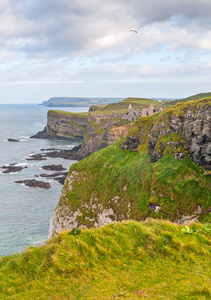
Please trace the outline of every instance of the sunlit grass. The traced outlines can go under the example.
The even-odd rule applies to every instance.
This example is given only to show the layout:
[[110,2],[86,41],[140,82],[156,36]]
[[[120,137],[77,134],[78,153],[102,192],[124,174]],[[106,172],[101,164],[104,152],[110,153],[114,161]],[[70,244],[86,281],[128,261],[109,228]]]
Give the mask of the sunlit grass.
[[209,299],[211,292],[211,237],[204,229],[202,224],[191,224],[197,228],[198,233],[190,234],[181,232],[181,226],[169,222],[150,219],[146,222],[126,221],[122,223],[113,223],[98,229],[84,230],[78,235],[72,235],[66,231],[50,240],[46,245],[39,247],[29,247],[25,252],[9,257],[1,258],[0,271],[0,299],[115,299],[121,297],[125,299],[141,299],[146,297],[153,299]]

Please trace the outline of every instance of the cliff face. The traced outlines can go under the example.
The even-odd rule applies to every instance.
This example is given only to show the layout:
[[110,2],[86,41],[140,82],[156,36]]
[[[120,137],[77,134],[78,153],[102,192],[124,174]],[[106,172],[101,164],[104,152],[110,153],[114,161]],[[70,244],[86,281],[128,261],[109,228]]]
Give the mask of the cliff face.
[[69,153],[67,149],[65,154],[66,158],[70,159],[79,160],[84,158],[93,153],[110,145],[121,138],[126,135],[131,127],[131,125],[128,121],[119,119],[113,119],[101,120],[100,124],[96,124],[93,120],[88,122],[87,113],[82,114],[65,112],[59,111],[49,111],[47,118],[47,125],[42,132],[39,132],[31,138],[56,139],[63,139],[75,141],[83,141],[80,146],[81,147],[76,147],[69,151]]
[[84,139],[84,135],[87,125],[88,122],[87,117],[87,113],[82,113],[80,114],[76,113],[72,113],[60,111],[55,111],[52,110],[48,111],[47,121],[47,125],[42,132],[39,132],[34,136],[31,138],[56,139],[64,139],[68,140],[81,141]]
[[[150,133],[149,137],[148,146],[153,162],[157,161],[169,152],[173,153],[176,159],[181,159],[188,155],[189,155],[193,162],[207,170],[211,170],[211,110],[210,101],[206,100],[191,104],[179,105],[175,108],[169,109],[167,113],[162,114],[157,118],[156,122],[151,124],[149,128]],[[133,151],[137,150],[138,146],[141,145],[145,135],[145,127],[143,127],[143,122],[140,118],[136,125],[138,128],[139,132],[137,135],[134,129],[137,130],[137,128],[134,128],[130,135],[122,145],[123,150],[129,149]]]
[[71,166],[69,173],[64,185],[59,202],[50,221],[49,237],[55,233],[65,228],[70,229],[74,227],[98,227],[115,220],[120,221],[126,219],[142,220],[149,216],[167,219],[177,222],[182,222],[189,219],[194,219],[206,220],[210,219],[211,205],[211,180],[210,176],[211,148],[211,98],[178,105],[157,115],[138,119],[125,138],[107,148],[97,152],[83,160]]
[[120,139],[127,134],[132,124],[127,121],[119,119],[110,119],[106,120],[101,120],[100,124],[97,124],[93,121],[89,121],[87,126],[85,135],[83,143],[82,142],[81,147],[77,153],[79,156],[83,158],[101,149],[105,148],[109,146]]

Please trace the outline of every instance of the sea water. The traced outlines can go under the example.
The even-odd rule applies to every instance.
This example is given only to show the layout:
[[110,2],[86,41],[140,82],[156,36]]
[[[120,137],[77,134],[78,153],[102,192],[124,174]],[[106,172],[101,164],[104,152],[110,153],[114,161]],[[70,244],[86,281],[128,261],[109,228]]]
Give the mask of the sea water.
[[[26,158],[33,154],[42,153],[41,149],[48,149],[52,148],[61,149],[70,149],[79,143],[67,141],[55,141],[36,139],[30,139],[31,136],[44,129],[47,121],[47,112],[49,108],[38,105],[0,105],[0,167],[10,164],[15,163],[25,167],[21,172],[6,174],[2,174],[4,170],[0,168],[0,256],[8,255],[22,251],[29,245],[42,244],[47,238],[50,218],[59,200],[62,187],[57,181],[42,178],[37,180],[51,181],[51,188],[47,190],[35,188],[31,188],[13,182],[17,180],[30,179],[36,179],[35,175],[46,172],[41,167],[45,165],[56,164],[62,164],[67,170],[76,161],[67,160],[56,158],[48,158],[42,161],[27,161]],[[88,107],[81,107],[79,108],[55,108],[57,109],[75,112],[84,112],[88,111]],[[19,142],[7,142],[9,138],[21,140]]]

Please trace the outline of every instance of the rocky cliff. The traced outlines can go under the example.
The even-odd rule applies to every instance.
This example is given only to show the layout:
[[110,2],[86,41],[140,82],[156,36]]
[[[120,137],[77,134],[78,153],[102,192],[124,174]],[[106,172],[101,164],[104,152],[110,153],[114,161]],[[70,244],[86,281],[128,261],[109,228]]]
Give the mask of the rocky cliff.
[[50,110],[48,111],[47,120],[47,125],[44,129],[43,131],[37,133],[36,135],[32,136],[32,138],[53,139],[61,139],[77,141],[81,141],[84,139],[84,135],[87,125],[88,122],[87,117],[87,113],[71,113],[63,111],[58,111]]
[[83,160],[71,166],[70,170],[64,185],[59,202],[50,221],[49,237],[65,228],[70,229],[74,227],[98,227],[113,221],[120,221],[126,219],[142,220],[149,216],[167,219],[177,222],[183,222],[191,219],[205,221],[211,219],[211,164],[211,98],[177,105],[157,115],[138,119],[126,137],[107,148],[97,152]]
[[[185,105],[178,105],[174,108],[170,109],[166,113],[162,114],[157,118],[156,122],[151,124],[149,128],[150,134],[148,143],[148,147],[154,163],[157,161],[167,153],[173,153],[176,159],[180,159],[189,156],[195,164],[202,166],[204,169],[211,170],[211,111],[210,100],[205,99],[196,103],[189,103]],[[132,151],[137,150],[138,146],[141,145],[145,135],[145,132],[142,119],[140,119],[134,128],[138,127],[139,133],[132,131],[131,134],[122,145],[123,150],[128,149]]]
[[47,154],[48,156],[55,157],[59,156],[67,159],[80,160],[97,151],[106,147],[110,145],[121,138],[128,133],[129,129],[131,128],[131,124],[127,120],[117,119],[119,118],[113,119],[101,120],[98,125],[94,120],[88,122],[87,113],[82,114],[65,112],[61,111],[48,111],[47,125],[43,131],[39,132],[31,138],[56,139],[63,139],[75,141],[83,141],[80,145],[75,147],[71,150],[55,151]]
[[101,120],[99,124],[98,123],[97,125],[95,121],[89,121],[87,126],[83,143],[82,143],[80,148],[77,152],[77,156],[78,155],[82,158],[86,157],[91,154],[101,149],[105,148],[109,146],[120,139],[127,134],[132,125],[132,124],[125,120],[117,119],[108,119],[106,120]]

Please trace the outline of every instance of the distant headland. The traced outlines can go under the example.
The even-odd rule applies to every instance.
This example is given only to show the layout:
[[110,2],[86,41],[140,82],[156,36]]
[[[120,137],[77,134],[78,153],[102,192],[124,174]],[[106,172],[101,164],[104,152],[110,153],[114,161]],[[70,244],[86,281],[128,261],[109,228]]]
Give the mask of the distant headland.
[[88,107],[92,105],[99,105],[112,103],[116,103],[123,100],[125,98],[110,98],[92,97],[94,98],[88,97],[53,97],[46,101],[44,101],[40,104],[42,105],[50,107]]

